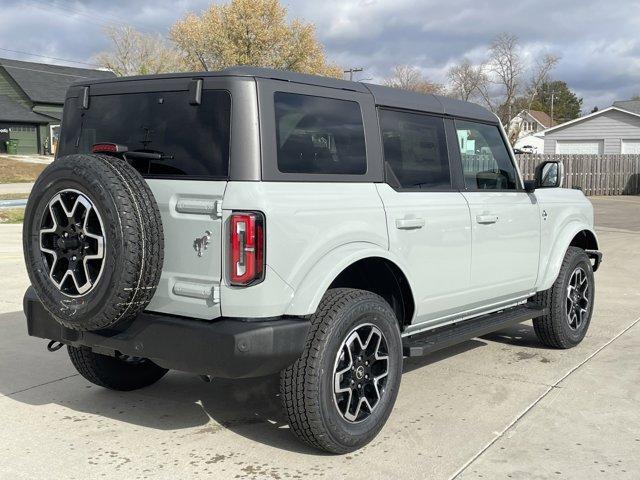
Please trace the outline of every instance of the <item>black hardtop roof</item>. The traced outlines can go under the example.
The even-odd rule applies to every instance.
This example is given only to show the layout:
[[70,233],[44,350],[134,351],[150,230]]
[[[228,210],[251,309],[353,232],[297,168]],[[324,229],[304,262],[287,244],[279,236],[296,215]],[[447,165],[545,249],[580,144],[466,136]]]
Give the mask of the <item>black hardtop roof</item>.
[[140,81],[164,79],[216,77],[250,77],[275,80],[372,94],[377,105],[434,113],[457,116],[497,123],[497,117],[487,109],[474,103],[457,100],[444,96],[429,94],[422,94],[384,86],[288,71],[267,68],[244,66],[235,66],[218,71],[198,72],[186,72],[101,79],[90,79],[75,83],[74,86],[82,86],[105,83]]

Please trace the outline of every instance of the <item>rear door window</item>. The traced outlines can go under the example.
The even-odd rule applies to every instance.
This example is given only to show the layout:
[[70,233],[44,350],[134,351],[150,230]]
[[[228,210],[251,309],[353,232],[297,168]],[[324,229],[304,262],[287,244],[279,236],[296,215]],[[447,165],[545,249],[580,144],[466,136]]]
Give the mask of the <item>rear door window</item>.
[[114,95],[91,96],[89,110],[78,109],[77,102],[68,102],[65,111],[59,155],[66,155],[74,153],[90,153],[94,143],[115,143],[124,145],[133,150],[161,153],[166,157],[162,160],[132,159],[132,165],[146,177],[164,177],[228,178],[231,101],[228,91],[218,90],[203,90],[200,105],[191,105],[189,95],[186,91],[170,92],[151,92]]
[[365,174],[367,169],[364,127],[360,108],[358,102],[282,92],[275,92],[274,97],[278,170],[283,173],[320,174]]
[[385,161],[387,165],[388,180],[391,185],[406,189],[447,190],[451,188],[450,170],[444,123],[443,118],[421,114],[411,113],[380,109],[380,120]]
[[499,129],[497,126],[468,121],[455,120],[455,122],[463,169],[465,188],[470,189],[517,190],[518,186],[517,173]]

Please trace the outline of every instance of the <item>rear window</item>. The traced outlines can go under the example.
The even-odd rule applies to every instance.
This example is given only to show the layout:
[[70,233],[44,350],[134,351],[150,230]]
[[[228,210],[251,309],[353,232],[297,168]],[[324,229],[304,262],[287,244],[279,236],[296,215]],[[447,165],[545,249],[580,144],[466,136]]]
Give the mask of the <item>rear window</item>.
[[230,131],[231,99],[228,92],[220,90],[204,90],[202,94],[200,105],[190,105],[188,92],[165,92],[96,96],[91,97],[88,111],[78,108],[77,99],[70,99],[66,105],[59,154],[89,153],[93,144],[106,142],[125,145],[130,150],[157,152],[166,155],[163,160],[132,159],[133,166],[144,175],[150,177],[191,177],[226,178],[228,174]]
[[361,111],[358,102],[344,100],[280,92],[276,92],[274,96],[276,124],[278,170],[283,173],[324,174],[365,174],[367,169],[364,130]]
[[449,163],[445,132],[444,119],[434,116],[380,109],[380,119],[384,154],[384,158],[393,176],[392,178],[398,187],[412,189],[447,189],[451,187]]

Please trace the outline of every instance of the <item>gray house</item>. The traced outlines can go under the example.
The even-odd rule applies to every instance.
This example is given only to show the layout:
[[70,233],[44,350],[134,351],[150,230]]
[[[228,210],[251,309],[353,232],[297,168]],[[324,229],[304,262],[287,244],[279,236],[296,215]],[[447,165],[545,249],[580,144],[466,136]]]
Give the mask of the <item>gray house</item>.
[[[544,131],[544,154],[640,154],[640,102],[634,101],[628,102],[616,102],[613,106],[562,124],[555,126]],[[637,108],[637,112],[632,110]]]

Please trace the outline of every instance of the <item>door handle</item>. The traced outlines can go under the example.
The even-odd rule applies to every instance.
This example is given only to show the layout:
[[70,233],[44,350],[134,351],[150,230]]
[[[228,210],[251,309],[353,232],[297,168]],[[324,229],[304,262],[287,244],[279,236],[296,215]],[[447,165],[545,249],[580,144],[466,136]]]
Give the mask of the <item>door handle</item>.
[[477,215],[476,218],[477,223],[482,224],[493,224],[498,222],[499,218],[497,215],[491,214],[480,214],[482,215]]
[[398,229],[417,229],[422,228],[425,224],[425,220],[422,218],[406,218],[404,219],[396,219],[395,223]]

